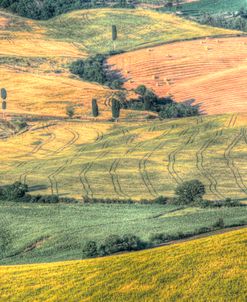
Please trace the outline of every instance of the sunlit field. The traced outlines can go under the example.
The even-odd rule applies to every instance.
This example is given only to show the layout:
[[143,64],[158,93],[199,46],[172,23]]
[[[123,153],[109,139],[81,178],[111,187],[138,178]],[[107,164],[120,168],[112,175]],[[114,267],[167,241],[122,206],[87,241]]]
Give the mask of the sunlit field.
[[228,197],[246,200],[247,196],[247,190],[246,167],[245,163],[247,142],[246,131],[246,115],[236,114],[232,115],[208,116],[175,120],[135,123],[93,123],[71,122],[47,122],[33,125],[28,132],[0,141],[2,167],[0,174],[2,185],[18,180],[28,183],[35,193],[52,194],[82,198],[82,196],[126,199],[131,198],[135,199],[154,198],[161,195],[172,196],[177,185],[185,180],[200,179],[206,186],[207,193],[205,197],[214,200]]
[[199,302],[210,301],[245,301],[247,293],[246,288],[246,240],[247,230],[243,229],[225,234],[183,243],[166,247],[139,252],[104,258],[81,261],[73,261],[48,264],[0,267],[0,281],[1,301],[33,301],[34,297],[36,301],[88,301],[93,302],[106,301],[113,302],[132,301],[193,301]]
[[152,89],[161,96],[170,95],[177,101],[182,101],[194,99],[196,104],[200,104],[200,110],[205,113],[210,114],[217,114],[239,112],[247,112],[247,92],[245,82],[247,71],[246,59],[247,51],[247,37],[233,37],[235,38],[207,39],[201,39],[193,41],[180,42],[167,45],[135,51],[111,57],[108,61],[112,68],[120,71],[127,80],[124,86],[128,89],[136,88],[139,85],[143,84]]

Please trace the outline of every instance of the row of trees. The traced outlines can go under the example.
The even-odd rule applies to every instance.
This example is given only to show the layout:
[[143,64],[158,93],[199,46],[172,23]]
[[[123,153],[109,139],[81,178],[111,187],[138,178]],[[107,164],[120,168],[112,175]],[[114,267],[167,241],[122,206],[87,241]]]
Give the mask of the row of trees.
[[[121,105],[119,101],[117,99],[113,98],[112,99],[111,101],[112,117],[115,121],[116,120],[120,117]],[[94,118],[98,117],[100,112],[99,113],[99,108],[98,104],[97,99],[92,99],[92,115]],[[74,107],[70,105],[66,109],[66,113],[69,118],[73,118],[75,111]]]

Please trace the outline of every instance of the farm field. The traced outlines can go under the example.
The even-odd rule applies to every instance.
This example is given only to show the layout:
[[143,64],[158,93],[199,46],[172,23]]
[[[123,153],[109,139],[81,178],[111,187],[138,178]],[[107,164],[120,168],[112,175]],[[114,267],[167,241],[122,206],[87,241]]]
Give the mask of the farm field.
[[205,227],[212,227],[222,217],[226,226],[236,225],[240,223],[247,222],[247,207],[211,209],[193,208],[185,208],[177,206],[152,204],[148,205],[134,204],[113,204],[109,205],[99,204],[90,205],[74,204],[45,205],[39,204],[25,204],[13,202],[0,202],[0,209],[3,220],[14,238],[13,245],[10,246],[5,258],[0,260],[0,265],[9,264],[19,264],[43,262],[49,262],[83,258],[83,247],[86,241],[93,240],[102,243],[104,239],[113,234],[123,235],[128,234],[134,234],[138,236],[143,240],[148,241],[153,234],[164,233],[170,235],[177,235],[182,229],[184,233],[195,232],[200,228]]
[[247,71],[246,59],[247,51],[247,37],[236,37],[234,38],[210,39],[205,39],[175,43],[136,51],[111,57],[108,61],[112,68],[120,71],[127,80],[125,87],[130,90],[142,84],[152,89],[160,96],[172,95],[176,101],[182,101],[192,99],[198,104],[203,112],[209,114],[220,114],[230,112],[247,112],[247,92],[245,82]]
[[165,247],[139,252],[97,259],[78,261],[71,261],[49,264],[14,266],[2,266],[0,270],[2,301],[33,301],[33,296],[38,301],[56,301],[59,296],[60,301],[111,301],[117,302],[128,301],[174,301],[178,299],[182,301],[245,301],[247,293],[246,288],[246,229]]
[[[91,98],[98,97],[102,119],[109,119],[111,109],[105,106],[105,101],[109,94],[109,89],[100,85],[82,81],[70,74],[68,68],[69,64],[74,60],[98,53],[108,52],[114,48],[111,42],[111,24],[118,21],[119,27],[119,37],[116,49],[126,50],[169,41],[176,39],[189,38],[200,36],[224,34],[233,34],[237,32],[202,26],[170,15],[144,10],[104,9],[77,11],[57,17],[48,21],[36,21],[23,18],[0,10],[0,75],[2,84],[9,92],[9,114],[28,114],[52,116],[65,116],[67,105],[75,106],[76,114],[90,119],[91,113]],[[144,32],[141,36],[140,31]]]
[[141,48],[175,40],[181,40],[208,36],[230,34],[236,34],[237,31],[228,30],[210,27],[202,25],[168,14],[161,13],[149,10],[137,9],[94,9],[88,10],[77,11],[53,18],[40,24],[44,26],[47,30],[46,34],[50,37],[57,40],[62,40],[66,42],[76,42],[83,45],[89,54],[108,52],[114,48],[111,39],[111,28],[112,24],[118,24],[119,31],[118,39],[116,43],[116,50],[132,50],[136,48]]
[[51,194],[74,197],[81,199],[85,196],[97,198],[140,199],[151,199],[161,195],[172,196],[177,185],[185,180],[200,179],[206,186],[206,198],[213,200],[221,200],[227,197],[247,201],[247,177],[245,161],[247,149],[246,114],[233,114],[231,115],[207,116],[174,120],[136,123],[121,123],[112,125],[112,123],[52,122],[34,124],[29,131],[17,136],[12,136],[6,140],[0,142],[1,153],[0,158],[1,166],[0,175],[2,184],[8,184],[16,180],[26,182],[34,193]]
[[192,16],[197,16],[202,15],[206,13],[210,13],[214,14],[228,12],[233,12],[238,11],[242,8],[246,6],[246,1],[244,0],[236,0],[232,1],[220,0],[200,0],[196,1],[188,1],[182,5],[181,9],[180,9],[185,15]]

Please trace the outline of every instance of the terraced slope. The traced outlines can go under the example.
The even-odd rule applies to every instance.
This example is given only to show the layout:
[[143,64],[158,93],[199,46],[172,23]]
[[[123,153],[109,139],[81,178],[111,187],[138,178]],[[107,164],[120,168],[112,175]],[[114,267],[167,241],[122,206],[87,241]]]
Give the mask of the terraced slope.
[[245,301],[247,296],[246,283],[246,242],[247,230],[241,230],[166,247],[134,253],[84,261],[75,261],[47,264],[0,267],[0,275],[1,281],[0,288],[2,301],[33,301],[33,297],[38,301],[110,301],[118,302],[125,301],[173,301],[177,300],[182,301]]
[[211,114],[218,114],[230,112],[247,112],[247,93],[246,84],[247,66],[246,62],[247,50],[247,37],[237,37],[235,38],[211,39],[204,39],[170,44],[148,49],[131,52],[113,57],[109,59],[109,64],[121,72],[128,80],[125,86],[129,89],[134,88],[140,84],[144,84],[151,88],[161,96],[167,95],[171,95],[178,101],[183,101],[187,99],[195,99],[197,104],[201,104],[201,110],[206,113]]
[[171,196],[176,186],[184,180],[201,179],[207,187],[207,199],[222,199],[227,197],[247,199],[247,167],[245,162],[247,149],[246,115],[242,114],[192,118],[159,122],[132,124],[121,123],[117,125],[97,123],[67,123],[61,122],[53,124],[34,125],[33,129],[19,136],[14,136],[5,141],[0,141],[0,147],[2,151],[0,155],[1,168],[0,172],[1,184],[20,180],[28,183],[36,193],[57,194],[65,196],[113,197],[123,199],[130,197],[135,199],[156,197],[160,195]]

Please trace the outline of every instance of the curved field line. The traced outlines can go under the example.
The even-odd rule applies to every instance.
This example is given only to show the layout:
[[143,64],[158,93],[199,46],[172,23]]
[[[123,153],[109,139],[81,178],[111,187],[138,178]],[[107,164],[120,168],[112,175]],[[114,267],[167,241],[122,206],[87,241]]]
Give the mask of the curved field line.
[[233,114],[231,117],[229,122],[227,128],[231,128],[232,126],[232,129],[235,125],[238,117],[238,114]]
[[[51,189],[52,195],[54,195],[54,187],[55,187],[56,193],[57,196],[59,193],[58,187],[58,183],[56,177],[58,175],[64,170],[69,163],[70,159],[67,159],[63,165],[59,167],[53,172],[51,173],[47,176],[49,180]],[[66,129],[73,135],[73,138],[66,144],[66,148],[69,146],[75,145],[73,144],[78,140],[80,136],[77,132],[70,129]],[[63,151],[65,149],[63,148],[62,148]],[[59,149],[60,150],[61,150],[61,148]],[[60,152],[62,151],[58,151]],[[55,186],[54,185],[55,183]]]
[[[32,168],[31,170],[27,171],[27,170],[22,173],[19,178],[20,180],[20,182],[26,183],[27,178],[28,174],[29,174],[38,168],[41,167],[41,164],[38,164],[38,165]],[[48,139],[43,143],[41,148],[39,150],[44,147],[44,146],[48,144],[56,139],[56,136],[53,132]],[[26,163],[28,162],[27,160]]]
[[[163,141],[161,142],[159,142],[151,151],[146,153],[139,162],[138,164],[139,172],[141,176],[143,182],[148,191],[151,196],[156,197],[159,195],[152,182],[150,179],[147,169],[147,164],[149,160],[158,149],[162,148],[162,146],[166,143]],[[162,134],[159,138],[163,138],[167,136],[171,131],[173,129],[170,129]]]
[[[129,149],[124,152],[123,157],[120,157],[114,160],[111,165],[109,171],[109,172],[114,189],[115,193],[119,196],[121,197],[121,196],[129,198],[129,195],[123,191],[123,190],[120,184],[119,177],[117,173],[117,170],[123,158],[128,154],[129,150]],[[126,145],[131,144],[136,136],[134,135],[130,135],[126,140]],[[126,136],[129,132],[129,130],[127,129],[122,129],[123,135]]]
[[[174,181],[178,184],[179,184],[184,181],[183,180],[177,172],[175,168],[176,161],[176,157],[188,144],[192,144],[194,141],[197,135],[199,134],[200,130],[197,128],[189,137],[185,142],[176,149],[169,154],[168,157],[168,164],[167,169],[168,167],[168,172]],[[187,129],[186,133],[187,135],[187,133],[191,127]]]
[[[88,198],[89,194],[92,199],[94,195],[94,194],[90,183],[87,175],[94,163],[94,161],[92,161],[86,163],[85,167],[82,168],[79,174],[79,178],[80,182],[82,184],[83,190],[83,194],[85,191],[85,193]],[[89,146],[93,145],[102,141],[104,136],[103,133],[103,132],[96,130],[97,132],[97,137],[94,142],[85,146],[83,150],[83,152],[87,150]],[[96,160],[102,157],[107,155],[110,152],[108,151],[104,151],[100,153],[94,160]],[[107,148],[108,147],[108,143],[107,141],[103,143],[103,149]]]
[[[43,147],[56,139],[56,135],[53,133],[52,133],[49,138],[45,141],[41,142],[43,143],[39,145],[37,149],[37,146],[31,151],[24,156],[31,156],[41,150]],[[20,182],[26,183],[27,173],[28,173],[27,170],[23,172],[19,177]],[[30,163],[29,159],[18,164],[16,167],[21,167],[25,166],[29,161]],[[48,124],[48,126],[44,128],[46,129],[50,126]],[[31,171],[32,171],[35,169],[33,168]]]
[[235,164],[231,154],[234,148],[239,142],[243,137],[245,140],[245,130],[242,128],[235,138],[232,141],[228,146],[224,153],[224,157],[227,163],[227,165],[231,171],[234,178],[235,182],[239,189],[247,195],[247,188],[243,181],[242,177],[238,169]]
[[197,152],[196,155],[196,165],[198,170],[200,171],[201,175],[209,181],[209,188],[210,192],[218,198],[225,198],[218,190],[217,185],[218,187],[218,183],[217,180],[206,168],[204,164],[204,154],[205,152],[209,147],[218,137],[222,135],[222,130],[216,132],[215,136],[206,141]]

